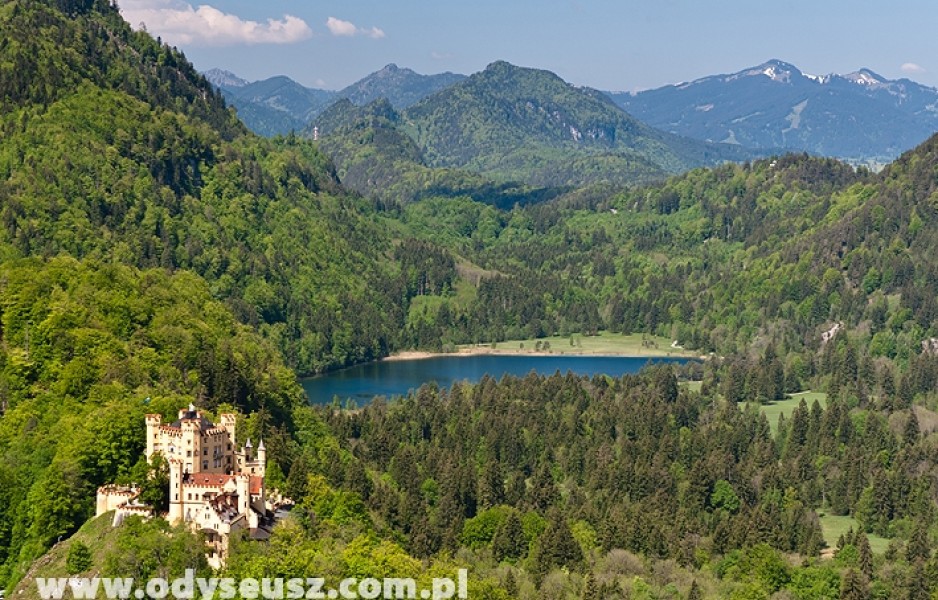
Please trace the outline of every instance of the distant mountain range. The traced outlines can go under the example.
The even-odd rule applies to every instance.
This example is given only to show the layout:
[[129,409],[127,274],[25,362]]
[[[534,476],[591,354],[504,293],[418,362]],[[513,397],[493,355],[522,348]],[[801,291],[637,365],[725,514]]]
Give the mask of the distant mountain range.
[[[788,149],[858,161],[886,162],[917,145],[938,129],[938,90],[907,79],[889,80],[866,68],[844,75],[809,76],[790,63],[775,60],[731,74],[716,75],[643,92],[605,92],[618,106],[642,122],[674,134],[703,141],[727,143],[765,151]],[[283,75],[252,83],[233,73],[215,69],[204,74],[221,91],[250,129],[267,136],[303,130],[327,108],[343,98],[358,107],[385,97],[395,110],[407,109],[425,99],[465,81],[466,76],[450,73],[425,75],[391,64],[342,90],[334,91],[307,88]]]
[[425,75],[391,64],[339,91],[308,88],[285,76],[279,76],[255,82],[249,82],[229,71],[213,69],[204,73],[207,79],[223,92],[228,102],[237,109],[239,115],[248,127],[261,135],[269,136],[303,130],[308,123],[330,105],[345,98],[359,107],[381,98],[386,98],[396,110],[406,108],[427,96],[462,80],[466,76],[447,72],[433,75]]
[[[738,146],[701,142],[654,129],[629,116],[600,91],[572,86],[551,72],[497,62],[399,112],[384,100],[360,109],[347,99],[336,103],[312,122],[322,136],[328,136],[323,146],[335,159],[341,175],[355,175],[341,180],[366,195],[374,188],[392,188],[396,173],[405,174],[401,159],[429,168],[455,170],[491,177],[494,182],[523,184],[540,188],[574,186],[597,183],[620,184],[645,184],[694,167],[752,158],[754,154]],[[410,175],[410,181],[437,180],[418,168]],[[389,161],[398,166],[389,169]]]
[[906,79],[889,80],[867,69],[843,75],[810,76],[789,63],[774,60],[729,75],[718,75],[638,93],[610,93],[610,97],[622,108],[646,123],[676,134],[706,140],[733,143],[752,148],[792,148],[840,158],[889,160],[922,142],[938,129],[938,90]]

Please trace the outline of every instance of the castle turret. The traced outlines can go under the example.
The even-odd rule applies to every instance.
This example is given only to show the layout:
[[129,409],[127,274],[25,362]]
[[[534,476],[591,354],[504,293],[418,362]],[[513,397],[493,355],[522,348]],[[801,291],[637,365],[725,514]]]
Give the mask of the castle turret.
[[266,449],[262,438],[257,449],[257,453],[255,462],[257,466],[256,465],[255,473],[263,478],[266,474]]
[[159,450],[158,433],[160,427],[162,423],[162,418],[160,414],[147,414],[145,418],[146,428],[146,459],[149,464],[154,453]]
[[167,520],[172,526],[183,520],[185,513],[185,500],[182,487],[184,474],[183,473],[183,463],[179,460],[171,460],[169,463],[170,482],[169,487],[169,510],[167,516]]

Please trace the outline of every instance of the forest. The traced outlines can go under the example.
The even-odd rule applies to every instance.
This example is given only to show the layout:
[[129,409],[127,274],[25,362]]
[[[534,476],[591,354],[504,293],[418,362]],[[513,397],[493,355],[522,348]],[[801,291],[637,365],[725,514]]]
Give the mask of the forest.
[[[265,544],[238,542],[225,572],[233,576],[384,574],[424,579],[470,566],[472,598],[928,598],[938,592],[936,432],[938,425],[938,262],[938,137],[909,152],[878,174],[819,157],[789,155],[698,169],[665,180],[631,185],[593,180],[577,187],[492,178],[458,167],[438,168],[402,130],[400,116],[374,105],[320,144],[294,134],[267,141],[252,135],[179,51],[128,26],[109,2],[2,0],[0,12],[0,589],[24,591],[38,569],[60,564],[69,573],[172,574],[206,568],[197,536],[170,530],[159,519],[115,529],[92,519],[95,488],[105,482],[144,479],[142,415],[194,403],[210,413],[238,412],[240,436],[264,439],[270,452],[269,483],[298,501],[293,517]],[[439,351],[466,344],[602,331],[660,335],[708,358],[686,370],[654,369],[623,379],[532,376],[420,391],[353,410],[308,406],[296,378],[417,348]],[[764,413],[784,405],[780,419]]]

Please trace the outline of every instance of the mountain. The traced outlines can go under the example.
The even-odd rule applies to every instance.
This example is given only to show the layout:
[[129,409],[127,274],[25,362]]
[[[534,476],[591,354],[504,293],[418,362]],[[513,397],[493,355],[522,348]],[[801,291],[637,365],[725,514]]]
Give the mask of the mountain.
[[381,98],[386,98],[395,109],[404,109],[433,94],[465,79],[466,76],[449,72],[431,75],[419,74],[408,68],[401,68],[392,63],[343,89],[337,93],[337,98],[350,100],[354,105],[363,106]]
[[610,95],[619,106],[650,125],[678,134],[699,139],[739,144],[745,147],[768,149],[782,147],[849,159],[888,161],[920,143],[938,129],[938,90],[907,80],[888,80],[866,69],[845,75],[812,76],[787,63],[774,60],[731,74],[707,77],[690,82],[637,93],[614,93]]
[[[219,85],[227,101],[237,109],[239,116],[252,131],[268,137],[300,130],[320,111],[334,101],[335,93],[306,87],[285,76],[278,76],[237,86]],[[236,76],[234,80],[243,81]]]
[[321,114],[314,123],[320,137],[319,148],[330,156],[336,165],[337,175],[344,186],[376,201],[383,206],[396,209],[412,201],[430,198],[466,198],[503,208],[544,201],[560,194],[565,190],[536,187],[516,182],[497,182],[486,176],[463,169],[432,167],[428,165],[422,151],[405,131],[400,114],[383,98],[361,107],[354,106],[348,99],[340,100]]
[[205,72],[205,77],[223,92],[227,101],[237,109],[239,116],[252,131],[268,137],[304,129],[311,120],[336,101],[346,99],[356,106],[363,106],[381,98],[386,98],[395,109],[407,108],[423,98],[462,80],[466,76],[450,73],[424,75],[390,64],[338,92],[305,87],[286,76],[278,76],[255,82],[249,82],[228,71],[213,69]]
[[204,72],[203,74],[209,82],[217,88],[226,89],[234,89],[246,87],[250,82],[241,78],[229,71],[215,68]]
[[[424,99],[399,113],[396,126],[414,141],[422,154],[422,161],[427,167],[463,170],[489,177],[499,182],[515,182],[537,187],[560,187],[600,183],[631,184],[647,183],[693,167],[750,157],[750,153],[738,147],[701,142],[658,131],[635,120],[596,90],[574,87],[548,71],[518,67],[505,62],[496,62],[474,75]],[[340,124],[349,125],[355,118],[340,115],[343,110],[354,113],[355,107],[349,103],[335,106],[313,123],[326,133]]]

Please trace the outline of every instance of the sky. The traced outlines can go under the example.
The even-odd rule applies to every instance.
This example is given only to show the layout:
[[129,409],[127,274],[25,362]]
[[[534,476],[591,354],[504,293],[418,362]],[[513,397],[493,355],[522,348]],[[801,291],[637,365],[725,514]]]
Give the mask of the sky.
[[933,0],[786,0],[778,3],[761,0],[540,0],[233,0],[118,0],[123,15],[135,27],[145,24],[147,31],[184,51],[198,69],[223,68],[251,81],[284,74],[309,87],[337,90],[391,63],[426,74],[449,71],[471,75],[497,60],[553,71],[569,82],[610,91],[638,91],[721,73],[731,73],[774,59],[784,60],[811,74],[847,73],[865,67],[891,79],[906,77],[938,88],[938,4]]

